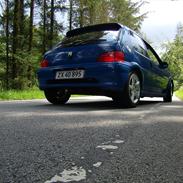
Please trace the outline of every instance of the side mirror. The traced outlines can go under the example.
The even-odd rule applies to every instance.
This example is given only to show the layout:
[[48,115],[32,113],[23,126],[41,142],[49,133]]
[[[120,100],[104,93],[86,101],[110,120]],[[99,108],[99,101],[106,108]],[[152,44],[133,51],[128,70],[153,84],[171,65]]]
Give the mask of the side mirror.
[[161,70],[162,69],[164,69],[168,68],[168,63],[166,62],[162,62],[160,65]]

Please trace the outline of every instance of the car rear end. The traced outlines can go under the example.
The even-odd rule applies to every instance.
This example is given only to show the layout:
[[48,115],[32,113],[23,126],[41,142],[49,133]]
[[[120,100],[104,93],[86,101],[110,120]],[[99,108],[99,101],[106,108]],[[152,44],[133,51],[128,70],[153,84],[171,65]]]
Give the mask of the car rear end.
[[[119,38],[120,32],[122,28],[120,24],[104,24],[102,25],[96,25],[74,30],[67,33],[67,36],[54,48],[46,53],[42,62],[41,63],[41,67],[38,71],[38,75],[39,85],[40,89],[44,90],[60,90],[64,89],[68,91],[72,94],[87,94],[102,95],[111,96],[115,93],[121,91],[126,72],[125,67],[119,67],[124,61],[124,54],[121,50],[119,43]],[[124,73],[124,77],[122,80],[123,74]],[[120,72],[123,70],[125,72]]]

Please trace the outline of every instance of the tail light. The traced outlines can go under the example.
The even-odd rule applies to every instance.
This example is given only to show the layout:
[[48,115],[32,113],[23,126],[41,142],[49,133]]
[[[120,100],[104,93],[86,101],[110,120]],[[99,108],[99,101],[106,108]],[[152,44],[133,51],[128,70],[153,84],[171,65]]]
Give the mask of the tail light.
[[49,64],[47,60],[45,60],[45,59],[41,61],[40,65],[42,68],[47,67],[48,67]]
[[125,58],[124,53],[120,51],[113,51],[109,52],[106,52],[100,55],[98,59],[98,61],[103,62],[124,62]]

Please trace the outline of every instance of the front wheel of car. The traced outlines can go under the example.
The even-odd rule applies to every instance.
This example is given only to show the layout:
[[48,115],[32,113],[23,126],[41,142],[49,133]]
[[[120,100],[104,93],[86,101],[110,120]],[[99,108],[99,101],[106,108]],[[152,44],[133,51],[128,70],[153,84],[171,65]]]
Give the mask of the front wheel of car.
[[70,96],[69,92],[66,90],[45,90],[44,93],[47,100],[51,103],[56,105],[63,104],[64,104],[69,100]]
[[122,95],[118,97],[113,97],[113,101],[118,104],[122,105],[126,107],[137,107],[135,106],[139,103],[141,91],[141,84],[139,76],[134,72],[130,74],[128,79],[127,84]]
[[171,82],[167,88],[165,96],[163,97],[163,101],[166,102],[172,102],[173,88],[173,83]]

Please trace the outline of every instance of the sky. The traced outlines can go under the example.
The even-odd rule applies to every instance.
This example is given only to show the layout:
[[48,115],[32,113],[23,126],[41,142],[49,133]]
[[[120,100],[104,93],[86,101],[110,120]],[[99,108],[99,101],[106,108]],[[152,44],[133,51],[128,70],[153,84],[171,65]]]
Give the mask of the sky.
[[[148,11],[147,18],[143,21],[141,31],[145,33],[146,37],[152,42],[154,48],[159,49],[163,43],[170,41],[175,37],[177,24],[182,23],[183,25],[183,0],[143,0],[147,2],[146,4],[141,7],[140,13],[144,13]],[[131,0],[135,2],[139,2],[141,0]],[[1,14],[1,9],[0,12]]]
[[153,46],[159,49],[162,43],[173,40],[175,36],[176,32],[177,24],[182,23],[183,25],[183,0],[173,0],[175,1],[167,0],[146,0],[147,3],[141,7],[141,13],[148,12],[147,17],[142,24],[142,26],[141,31],[144,32],[147,37],[150,41],[152,41]]

